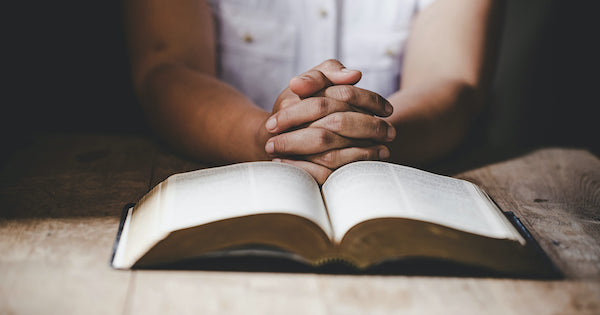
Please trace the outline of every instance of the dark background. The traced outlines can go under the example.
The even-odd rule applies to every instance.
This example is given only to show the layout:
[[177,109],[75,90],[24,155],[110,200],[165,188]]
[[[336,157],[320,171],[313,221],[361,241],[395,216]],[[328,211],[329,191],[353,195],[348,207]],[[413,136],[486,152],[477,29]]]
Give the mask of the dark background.
[[[4,155],[17,147],[29,134],[37,132],[116,132],[149,133],[141,111],[132,92],[122,26],[121,2],[116,0],[98,1],[40,1],[20,2],[5,9],[6,21],[3,50],[5,79],[1,130]],[[517,150],[527,147],[549,145],[584,147],[591,149],[598,155],[599,141],[597,68],[598,49],[594,47],[599,38],[596,5],[589,1],[537,0],[533,1],[511,0],[508,4],[497,74],[492,93],[486,141],[495,147]]]
[[31,130],[49,131],[140,131],[142,126],[139,108],[133,94],[128,71],[128,63],[122,24],[121,1],[115,0],[98,1],[31,1],[14,5],[16,9],[7,11],[12,22],[8,29],[11,44],[7,47],[10,55],[7,64],[11,73],[10,81],[12,86],[8,92],[12,94],[10,101],[5,103],[4,110],[9,112],[9,121],[12,130],[24,132]]
[[591,149],[598,155],[600,142],[600,125],[598,121],[598,108],[600,104],[596,95],[599,90],[598,63],[599,51],[597,46],[600,30],[598,4],[592,1],[532,0],[512,0],[508,2],[498,67],[490,101],[492,116],[487,140],[495,146],[518,149],[526,147],[556,145],[585,147]]

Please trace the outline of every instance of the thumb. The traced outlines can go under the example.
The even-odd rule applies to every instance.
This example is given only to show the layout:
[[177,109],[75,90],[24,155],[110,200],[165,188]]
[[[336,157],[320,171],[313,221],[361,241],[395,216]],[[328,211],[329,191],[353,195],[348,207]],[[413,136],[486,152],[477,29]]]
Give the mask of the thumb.
[[289,83],[289,87],[292,92],[303,98],[311,96],[328,87],[334,85],[351,85],[355,84],[361,79],[362,73],[357,70],[346,69],[339,61],[331,59],[324,62],[310,70],[298,76],[291,79]]
[[329,79],[333,85],[352,85],[358,83],[362,76],[362,73],[359,71],[346,68],[342,63],[335,59],[331,59],[325,61],[313,69],[320,71]]

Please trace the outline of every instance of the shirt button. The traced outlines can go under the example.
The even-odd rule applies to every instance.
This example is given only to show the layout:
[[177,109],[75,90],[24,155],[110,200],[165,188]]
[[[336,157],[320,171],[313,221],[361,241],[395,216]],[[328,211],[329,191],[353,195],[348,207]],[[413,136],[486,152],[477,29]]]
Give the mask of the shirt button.
[[320,9],[319,11],[319,15],[321,18],[325,18],[329,15],[328,14],[327,10],[323,9]]
[[385,50],[385,55],[389,57],[393,57],[397,54],[390,48],[389,48]]
[[245,33],[243,36],[243,40],[244,42],[249,44],[253,42],[254,40],[254,39],[250,33]]

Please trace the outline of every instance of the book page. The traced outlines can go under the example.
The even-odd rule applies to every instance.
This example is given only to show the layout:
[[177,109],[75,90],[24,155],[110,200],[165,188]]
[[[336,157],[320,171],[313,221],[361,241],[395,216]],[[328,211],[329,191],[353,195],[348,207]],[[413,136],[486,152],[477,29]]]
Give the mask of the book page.
[[162,227],[167,230],[181,229],[211,222],[236,217],[269,213],[284,213],[296,215],[309,219],[318,225],[327,235],[331,236],[330,225],[318,185],[310,175],[301,169],[287,164],[268,162],[251,162],[174,175],[169,178],[163,189],[165,191],[163,209],[169,209],[169,212],[163,212]]
[[416,169],[391,163],[366,161],[352,163],[341,168],[332,174],[323,186],[324,199],[328,209],[334,232],[334,241],[339,242],[350,228],[363,221],[378,218],[407,218],[430,222],[473,233],[496,238],[515,238],[515,234],[507,226],[497,214],[498,210],[478,192],[473,184],[466,181],[430,173]]

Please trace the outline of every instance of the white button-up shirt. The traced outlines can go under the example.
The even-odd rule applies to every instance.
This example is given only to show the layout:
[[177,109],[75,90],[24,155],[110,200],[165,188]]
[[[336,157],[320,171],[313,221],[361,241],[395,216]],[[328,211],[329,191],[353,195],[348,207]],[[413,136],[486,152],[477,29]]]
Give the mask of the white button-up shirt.
[[374,91],[385,97],[398,90],[402,65],[403,52],[413,18],[417,12],[434,0],[210,0],[217,24],[218,52],[218,66],[220,78],[236,87],[263,109],[270,111],[277,97],[286,86],[291,78],[312,68],[327,59],[339,59],[347,68],[361,70],[364,75],[357,86]]

